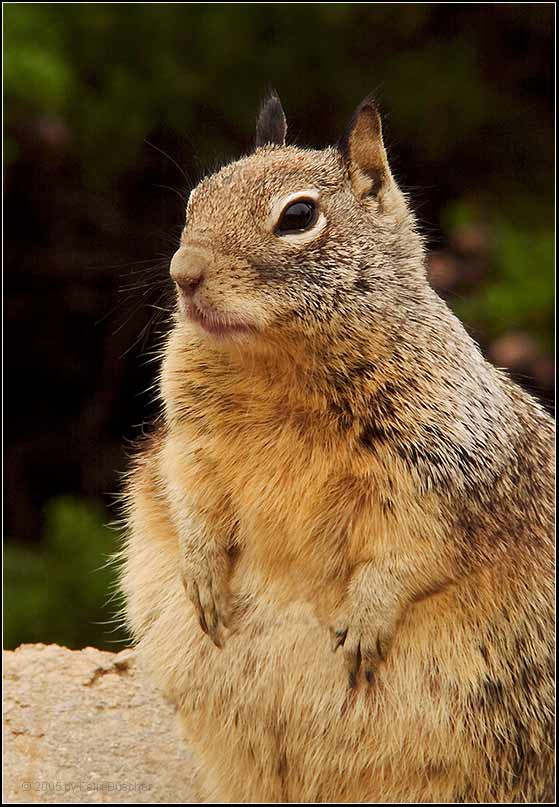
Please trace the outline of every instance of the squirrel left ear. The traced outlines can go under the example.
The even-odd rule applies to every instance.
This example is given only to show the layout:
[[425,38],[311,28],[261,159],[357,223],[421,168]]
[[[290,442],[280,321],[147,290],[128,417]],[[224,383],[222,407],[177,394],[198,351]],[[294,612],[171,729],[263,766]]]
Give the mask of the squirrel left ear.
[[262,104],[257,121],[255,144],[256,148],[269,144],[282,146],[285,145],[285,140],[287,129],[287,124],[285,114],[280,100],[276,92],[272,90]]
[[369,195],[376,196],[385,184],[390,176],[387,157],[383,142],[381,120],[376,104],[371,97],[366,97],[358,107],[353,116],[346,133],[338,146],[347,161],[352,184],[358,199]]

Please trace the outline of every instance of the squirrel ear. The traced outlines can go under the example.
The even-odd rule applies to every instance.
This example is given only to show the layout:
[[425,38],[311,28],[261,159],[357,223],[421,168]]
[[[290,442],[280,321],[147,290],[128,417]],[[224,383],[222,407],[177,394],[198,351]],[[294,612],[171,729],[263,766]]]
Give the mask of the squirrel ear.
[[339,145],[340,150],[345,158],[348,165],[351,181],[356,195],[360,198],[370,195],[377,195],[390,175],[387,157],[382,138],[382,132],[381,119],[376,104],[370,95],[361,102],[354,114],[346,133]]
[[275,91],[271,90],[269,94],[265,99],[261,106],[257,121],[255,144],[256,148],[269,144],[282,146],[285,145],[285,139],[287,128],[287,124],[285,114],[280,99]]

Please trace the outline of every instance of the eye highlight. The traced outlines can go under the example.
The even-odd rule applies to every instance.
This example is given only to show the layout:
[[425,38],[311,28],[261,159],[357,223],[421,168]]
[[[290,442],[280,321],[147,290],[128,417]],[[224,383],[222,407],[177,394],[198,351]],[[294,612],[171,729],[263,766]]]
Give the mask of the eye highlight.
[[314,200],[307,198],[301,199],[301,198],[290,203],[282,212],[274,231],[279,235],[301,233],[311,228],[317,222],[318,216],[318,208]]

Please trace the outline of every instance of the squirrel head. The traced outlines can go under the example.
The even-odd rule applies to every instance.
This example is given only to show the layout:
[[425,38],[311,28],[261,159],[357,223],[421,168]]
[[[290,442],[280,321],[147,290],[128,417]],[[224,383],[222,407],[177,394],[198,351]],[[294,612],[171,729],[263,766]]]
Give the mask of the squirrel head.
[[373,99],[367,97],[357,109],[340,144],[318,151],[285,144],[286,120],[279,97],[273,92],[263,104],[257,122],[255,151],[201,181],[190,196],[180,246],[171,262],[171,275],[177,286],[179,319],[200,331],[200,335],[220,344],[269,349],[309,348],[307,344],[333,341],[340,332],[380,333],[388,316],[405,306],[406,298],[417,301],[417,291],[425,285],[421,240],[415,229],[415,221],[391,173],[383,143],[380,117]]

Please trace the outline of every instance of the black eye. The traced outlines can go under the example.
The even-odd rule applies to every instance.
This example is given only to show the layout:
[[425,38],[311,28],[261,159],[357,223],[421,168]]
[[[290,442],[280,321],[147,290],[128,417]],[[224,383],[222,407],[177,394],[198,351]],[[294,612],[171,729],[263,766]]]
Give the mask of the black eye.
[[305,231],[315,224],[317,217],[317,208],[315,204],[312,200],[299,200],[286,207],[282,213],[275,230],[279,234],[295,233]]

